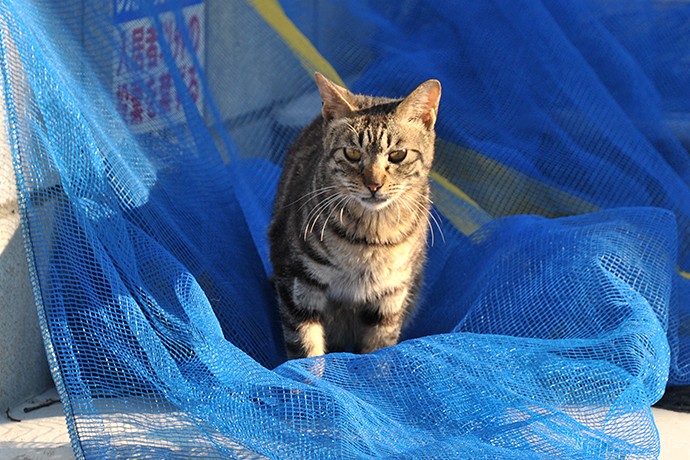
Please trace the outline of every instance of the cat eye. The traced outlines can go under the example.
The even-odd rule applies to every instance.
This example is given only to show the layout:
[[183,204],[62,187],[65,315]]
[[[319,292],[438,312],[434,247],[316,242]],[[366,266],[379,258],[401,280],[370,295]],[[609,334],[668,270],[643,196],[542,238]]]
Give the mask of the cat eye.
[[389,153],[388,158],[389,162],[396,164],[401,162],[405,159],[407,155],[407,150],[405,149],[401,149],[403,150],[397,150]]
[[362,155],[361,151],[353,148],[343,148],[343,151],[345,156],[348,160],[352,162],[356,162],[360,160]]

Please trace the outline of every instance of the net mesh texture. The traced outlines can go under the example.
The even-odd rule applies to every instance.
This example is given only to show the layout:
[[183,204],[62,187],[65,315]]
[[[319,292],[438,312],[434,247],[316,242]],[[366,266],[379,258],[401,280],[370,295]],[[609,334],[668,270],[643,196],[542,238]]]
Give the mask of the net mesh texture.
[[[690,11],[686,1],[428,1],[368,2],[173,0],[134,2],[118,0],[0,1],[0,59],[9,136],[36,305],[52,374],[63,402],[75,455],[93,458],[657,458],[660,446],[650,409],[669,386],[690,385],[690,129]],[[266,234],[282,158],[299,131],[319,112],[320,102],[312,76],[316,69],[359,93],[401,97],[429,77],[443,83],[433,187],[437,225],[430,227],[427,276],[418,312],[399,344],[365,356],[342,353],[286,362],[270,275]]]

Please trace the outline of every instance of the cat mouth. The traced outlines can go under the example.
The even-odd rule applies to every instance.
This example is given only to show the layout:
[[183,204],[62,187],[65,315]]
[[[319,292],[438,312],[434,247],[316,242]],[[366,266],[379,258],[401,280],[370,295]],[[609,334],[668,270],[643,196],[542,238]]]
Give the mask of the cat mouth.
[[367,197],[358,198],[366,207],[374,209],[380,209],[388,205],[390,201],[388,197],[372,196]]

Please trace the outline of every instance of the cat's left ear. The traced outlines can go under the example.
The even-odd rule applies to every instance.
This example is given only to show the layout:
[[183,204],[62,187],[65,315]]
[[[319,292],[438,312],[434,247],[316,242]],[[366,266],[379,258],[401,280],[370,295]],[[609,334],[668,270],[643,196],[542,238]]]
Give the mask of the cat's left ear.
[[344,118],[348,116],[354,111],[353,102],[354,95],[348,90],[334,83],[320,73],[316,71],[315,76],[316,83],[318,87],[322,101],[322,112],[323,118],[327,121],[339,118]]
[[396,113],[407,120],[418,120],[422,122],[427,129],[431,130],[435,126],[441,93],[441,85],[438,80],[432,79],[423,83],[405,98],[401,102],[396,110]]

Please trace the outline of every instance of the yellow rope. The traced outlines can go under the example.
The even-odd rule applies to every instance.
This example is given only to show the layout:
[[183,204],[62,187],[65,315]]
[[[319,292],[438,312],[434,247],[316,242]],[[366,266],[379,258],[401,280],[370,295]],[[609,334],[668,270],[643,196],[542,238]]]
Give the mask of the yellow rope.
[[339,85],[344,86],[343,81],[331,65],[316,49],[287,16],[277,0],[249,0],[249,3],[268,24],[278,33],[289,48],[293,51],[303,67],[313,75],[317,70]]

